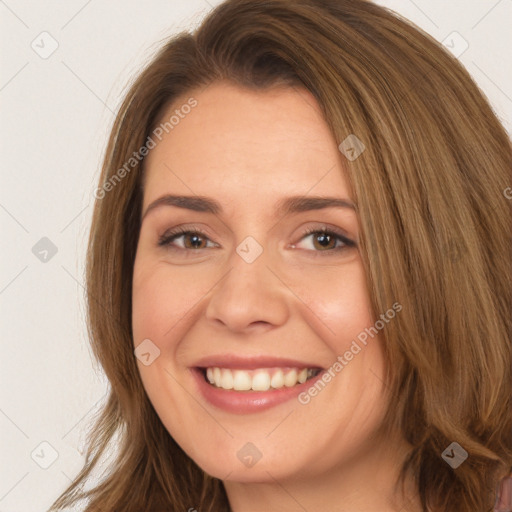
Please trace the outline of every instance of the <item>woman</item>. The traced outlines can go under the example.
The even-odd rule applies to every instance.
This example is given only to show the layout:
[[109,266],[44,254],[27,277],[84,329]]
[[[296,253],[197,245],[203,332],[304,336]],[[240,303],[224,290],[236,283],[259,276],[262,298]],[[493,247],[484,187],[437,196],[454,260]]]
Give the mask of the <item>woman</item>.
[[[361,0],[229,0],[214,10],[194,34],[181,34],[166,45],[133,84],[115,121],[98,187],[87,261],[88,321],[93,349],[112,385],[109,401],[91,436],[85,468],[51,510],[88,498],[87,511],[259,511],[286,510],[485,512],[504,505],[495,501],[499,483],[512,471],[511,364],[512,248],[510,191],[512,151],[507,134],[467,72],[432,38],[385,9]],[[119,435],[119,450],[102,482],[82,495],[77,491],[98,465],[114,435]]]

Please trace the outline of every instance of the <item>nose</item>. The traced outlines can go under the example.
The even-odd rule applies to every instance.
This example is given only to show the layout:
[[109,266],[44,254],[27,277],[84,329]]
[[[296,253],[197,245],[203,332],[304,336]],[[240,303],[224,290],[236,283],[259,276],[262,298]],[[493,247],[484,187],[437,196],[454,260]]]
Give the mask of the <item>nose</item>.
[[247,262],[235,251],[229,261],[229,269],[222,279],[214,286],[206,311],[207,320],[217,325],[238,333],[263,329],[265,330],[282,325],[286,322],[289,315],[289,308],[288,304],[291,294],[284,283],[278,277],[278,272],[269,265],[266,252],[264,251],[255,261]]

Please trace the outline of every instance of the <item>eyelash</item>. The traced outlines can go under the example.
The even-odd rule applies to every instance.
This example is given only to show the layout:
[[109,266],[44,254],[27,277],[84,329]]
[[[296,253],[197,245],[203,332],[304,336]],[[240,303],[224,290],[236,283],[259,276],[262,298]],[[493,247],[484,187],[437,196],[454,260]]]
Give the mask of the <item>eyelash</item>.
[[[352,240],[340,233],[324,226],[320,228],[307,228],[300,237],[300,241],[313,234],[322,234],[332,236],[342,243],[343,245],[332,249],[328,249],[324,251],[310,251],[320,254],[324,253],[331,254],[357,246],[357,244]],[[200,237],[211,241],[206,234],[199,229],[193,228],[177,228],[166,233],[159,238],[158,242],[158,246],[163,247],[167,247],[172,250],[197,251],[202,249],[175,248],[170,244],[176,239],[189,234],[199,235]]]
[[339,247],[335,247],[334,249],[330,249],[323,251],[312,251],[320,254],[323,253],[336,252],[348,249],[346,248],[356,247],[356,243],[341,233],[324,226],[320,228],[307,228],[299,239],[302,240],[308,236],[312,234],[320,234],[332,236],[343,244]]

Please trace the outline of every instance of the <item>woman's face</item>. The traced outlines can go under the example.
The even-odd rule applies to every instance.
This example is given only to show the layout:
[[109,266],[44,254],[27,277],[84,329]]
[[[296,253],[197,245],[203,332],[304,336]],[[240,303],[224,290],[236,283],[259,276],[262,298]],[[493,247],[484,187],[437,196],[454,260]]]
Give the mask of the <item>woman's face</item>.
[[189,95],[177,101],[164,117],[166,122],[177,109],[181,113],[147,157],[142,223],[133,274],[133,335],[140,373],[147,394],[165,427],[181,447],[206,472],[225,481],[257,482],[326,474],[369,453],[377,441],[371,437],[381,423],[388,399],[383,381],[385,368],[380,330],[383,321],[374,326],[382,311],[372,317],[364,270],[357,245],[360,233],[353,200],[342,165],[351,165],[341,153],[321,115],[314,97],[307,91],[290,88],[255,93],[226,83],[215,83],[193,95],[198,105],[185,109]]

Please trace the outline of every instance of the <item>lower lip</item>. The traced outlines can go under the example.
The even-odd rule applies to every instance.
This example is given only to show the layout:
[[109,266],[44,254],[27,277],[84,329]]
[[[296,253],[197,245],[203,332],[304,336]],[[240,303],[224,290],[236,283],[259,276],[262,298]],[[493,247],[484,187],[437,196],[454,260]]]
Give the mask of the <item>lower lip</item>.
[[260,412],[268,409],[295,398],[301,393],[313,385],[323,375],[322,371],[317,375],[301,384],[294,385],[293,387],[285,387],[278,389],[272,389],[268,391],[242,391],[228,390],[216,387],[206,382],[203,372],[197,368],[190,368],[202,396],[210,403],[216,407],[228,412],[236,414],[244,414]]

